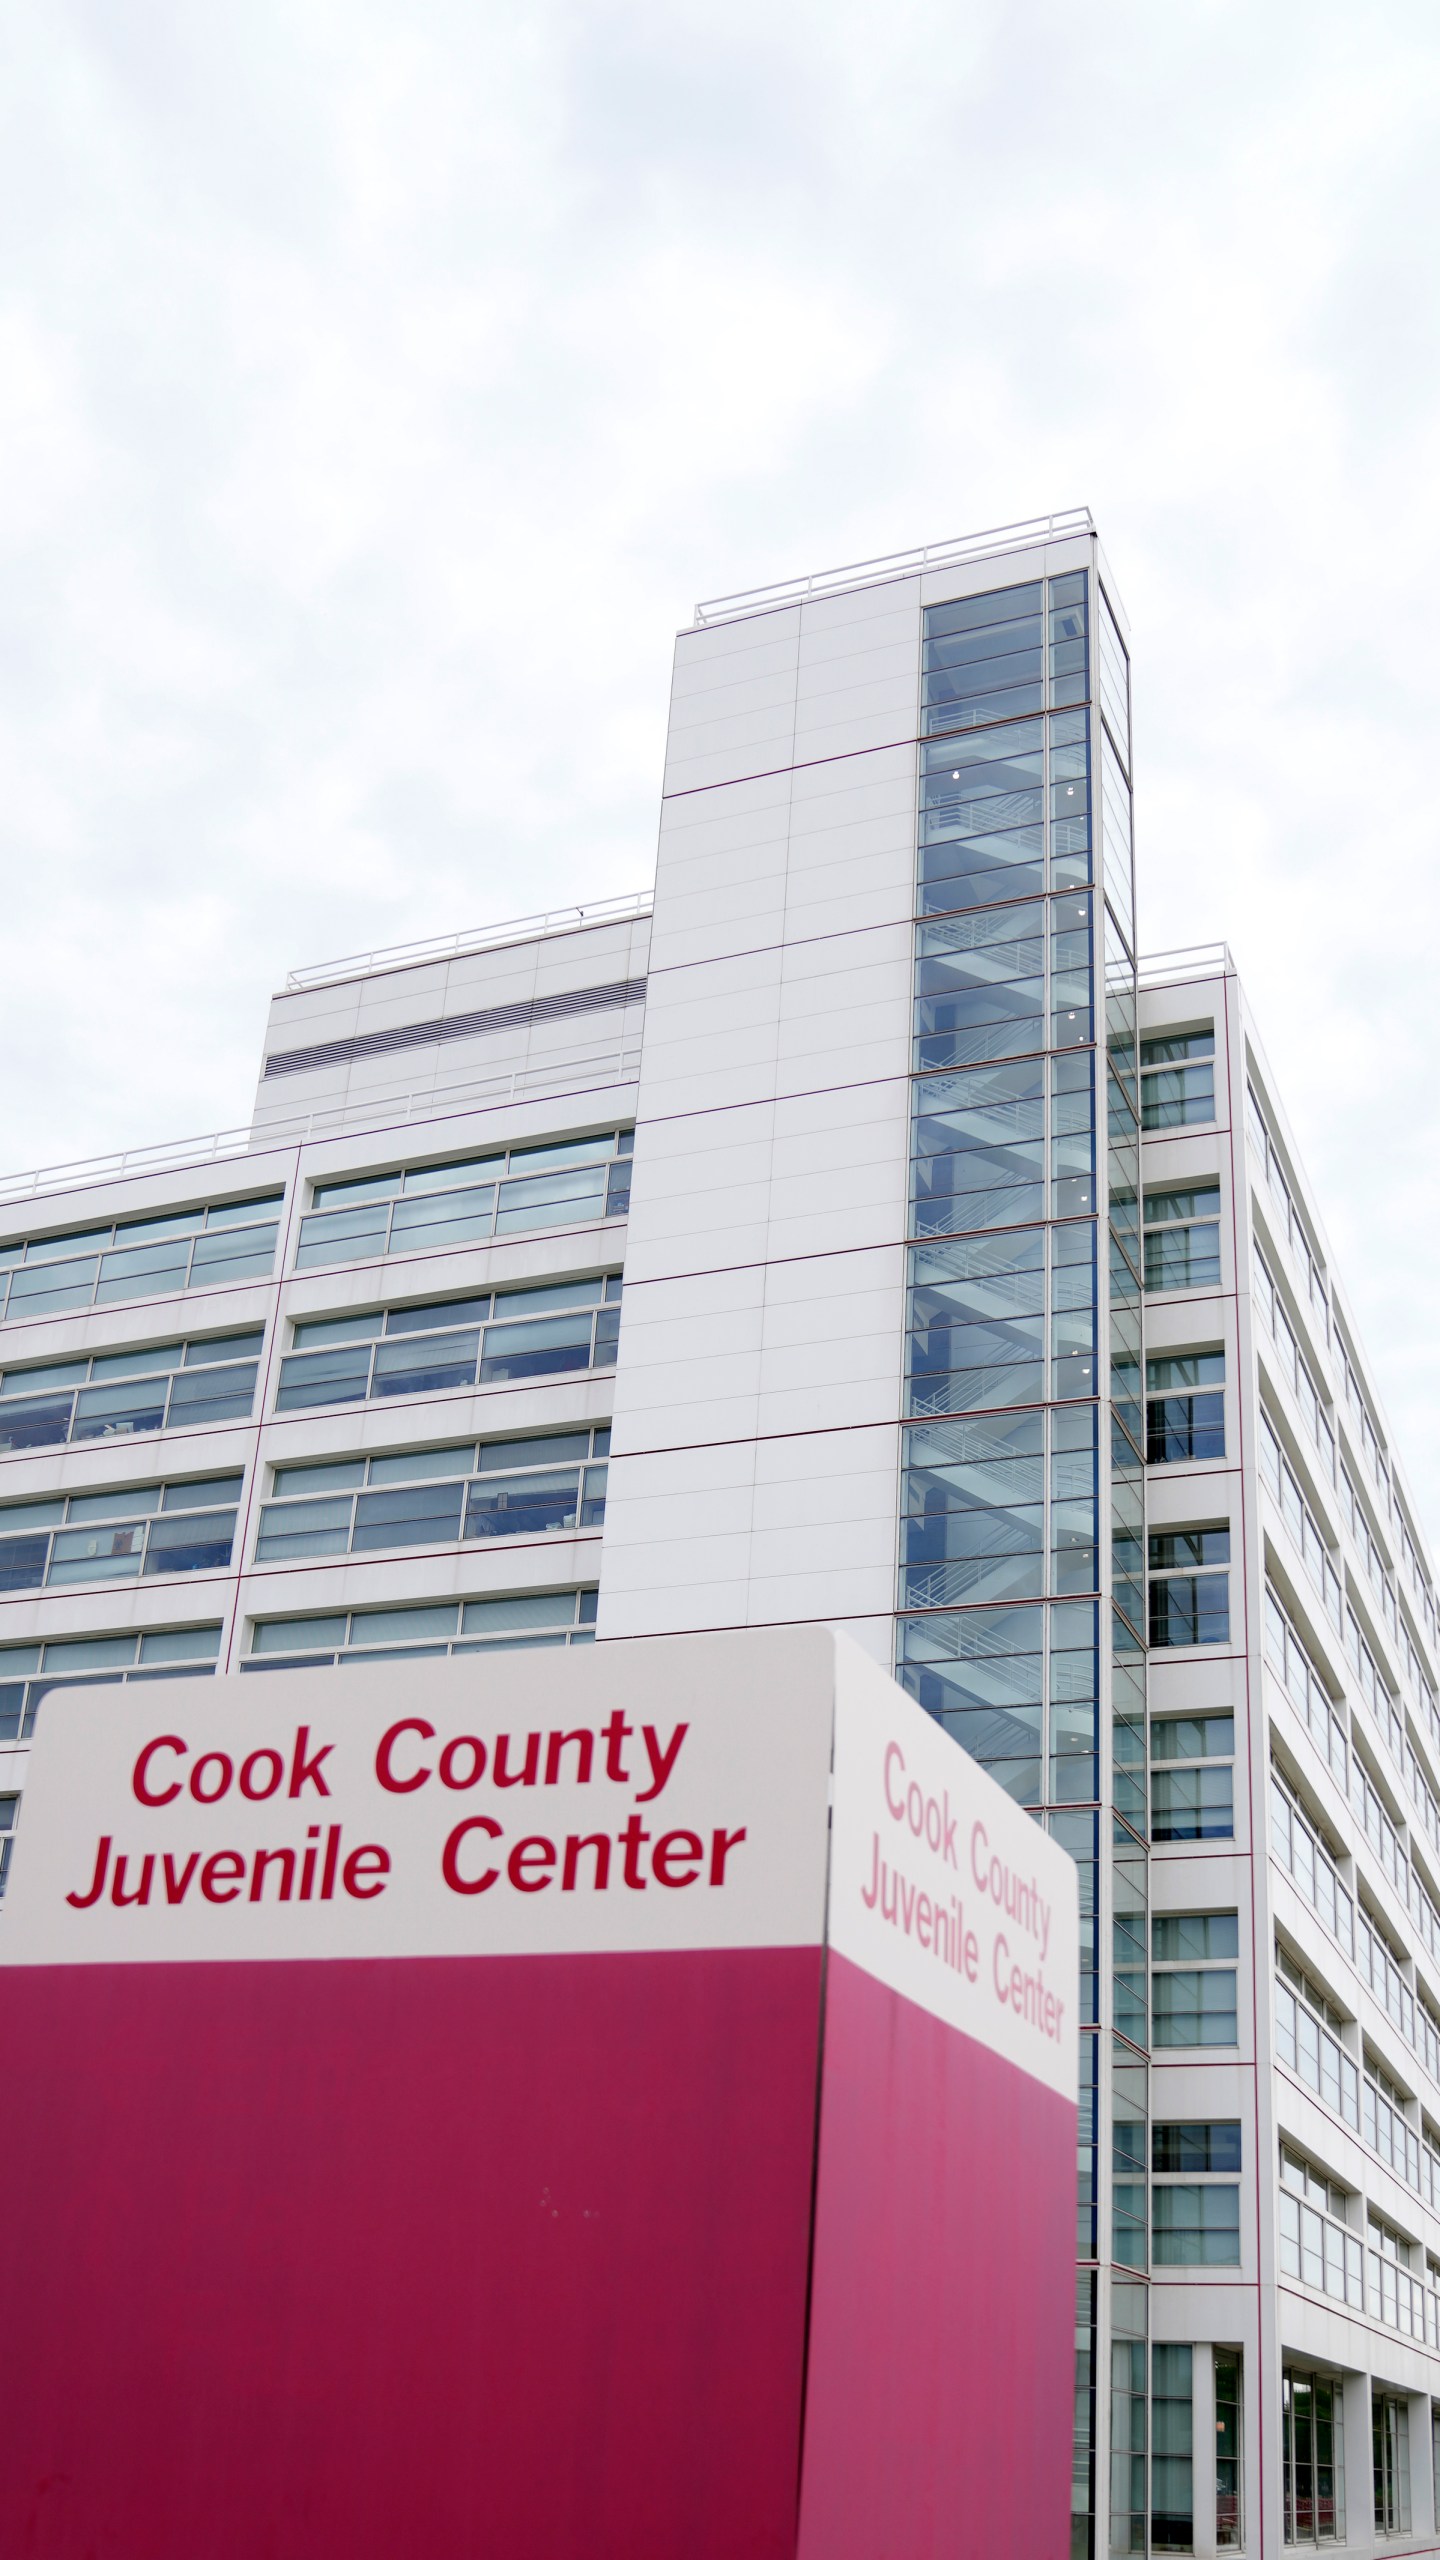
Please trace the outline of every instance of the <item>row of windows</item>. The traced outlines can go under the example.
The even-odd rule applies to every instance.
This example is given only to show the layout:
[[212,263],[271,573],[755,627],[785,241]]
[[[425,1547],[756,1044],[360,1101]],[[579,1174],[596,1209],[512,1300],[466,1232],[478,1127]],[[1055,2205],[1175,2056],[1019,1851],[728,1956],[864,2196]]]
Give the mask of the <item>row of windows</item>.
[[301,1220],[295,1267],[304,1270],[356,1260],[450,1248],[534,1230],[624,1215],[628,1211],[633,1130],[584,1140],[523,1147],[464,1161],[316,1184],[313,1211]]
[[[1271,1769],[1271,1842],[1275,1855],[1331,1937],[1356,1968],[1436,2086],[1440,2088],[1440,2017],[1404,1978],[1399,1961],[1377,1925],[1341,1881],[1332,1855],[1279,1771]],[[1437,1929],[1435,1947],[1440,1953],[1440,1933]]]
[[[1273,1589],[1267,1585],[1264,1642],[1267,1670],[1273,1671],[1358,1815],[1362,1831],[1436,1959],[1440,1962],[1440,1912],[1408,1856],[1403,1840],[1363,1762],[1349,1748],[1343,1705],[1333,1698]],[[1404,1778],[1426,1833],[1440,1849],[1440,1804],[1408,1738],[1398,1706],[1386,1690],[1353,1614],[1347,1609],[1347,1650],[1360,1688]]]
[[[249,1652],[239,1667],[245,1671],[384,1658],[407,1658],[489,1650],[563,1646],[593,1641],[598,1595],[592,1586],[556,1591],[252,1621]],[[41,1702],[55,1688],[191,1676],[215,1670],[222,1628],[213,1624],[166,1631],[45,1640],[0,1648],[0,1743],[15,1744],[30,1739]]]
[[1368,2230],[1373,2245],[1367,2249],[1358,2236],[1291,2190],[1299,2162],[1282,2169],[1283,2183],[1279,2199],[1279,2253],[1281,2273],[1433,2349],[1440,2348],[1440,2268],[1429,2268],[1428,2278],[1411,2274],[1397,2259],[1396,2252],[1410,2247],[1373,2215]]
[[259,1328],[232,1335],[148,1346],[137,1350],[83,1356],[70,1361],[9,1369],[0,1374],[0,1453],[201,1426],[250,1418],[264,1335]]
[[1261,1164],[1278,1217],[1280,1237],[1289,1246],[1304,1284],[1302,1292],[1316,1313],[1323,1333],[1329,1338],[1330,1300],[1321,1260],[1311,1240],[1305,1220],[1289,1184],[1253,1083],[1247,1084],[1247,1131]]
[[1273,1587],[1267,1581],[1265,1598],[1264,1657],[1267,1671],[1272,1672],[1345,1793],[1349,1792],[1347,1729],[1343,1709],[1333,1697]]
[[1399,1626],[1396,1591],[1389,1563],[1374,1534],[1365,1505],[1346,1464],[1340,1463],[1338,1488],[1341,1513],[1351,1531],[1372,1589],[1380,1605],[1380,1613],[1392,1637],[1398,1640]]
[[295,1324],[295,1350],[281,1361],[276,1413],[411,1394],[432,1394],[615,1365],[618,1342],[620,1279],[615,1276],[474,1296],[454,1301]]
[[1319,1455],[1324,1479],[1333,1484],[1336,1472],[1335,1438],[1325,1400],[1289,1317],[1282,1294],[1258,1245],[1254,1252],[1255,1301],[1276,1352],[1281,1376],[1293,1393]]
[[1404,2097],[1373,2058],[1366,2058],[1363,2071],[1340,2042],[1341,2018],[1332,2003],[1284,1948],[1278,1948],[1275,1993],[1278,2058],[1407,2185],[1435,2210],[1440,2211],[1440,2138],[1424,2128],[1423,2140],[1406,2118]]
[[[301,1219],[297,1270],[388,1254],[411,1253],[626,1213],[634,1135],[630,1130],[579,1140],[518,1147],[477,1158],[318,1183],[312,1211]],[[258,1197],[116,1222],[83,1231],[25,1239],[0,1248],[0,1320],[17,1321],[271,1275],[283,1193],[274,1190]]]
[[1307,1574],[1331,1623],[1339,1630],[1343,1626],[1340,1579],[1320,1525],[1281,1446],[1271,1420],[1262,1410],[1259,1420],[1258,1452],[1261,1476],[1281,1512]]
[[0,1594],[222,1568],[230,1564],[243,1476],[239,1471],[210,1479],[48,1499],[0,1508]]
[[569,1531],[603,1525],[609,1428],[363,1459],[275,1468],[272,1500],[261,1509],[256,1562],[285,1562],[301,1558]]
[[80,1638],[59,1638],[0,1648],[0,1743],[12,1744],[30,1739],[39,1700],[54,1686],[139,1681],[193,1675],[213,1670],[220,1646],[221,1626],[214,1624],[171,1630]]
[[0,1320],[17,1321],[119,1303],[172,1292],[241,1282],[271,1274],[278,1229],[279,1192],[264,1198],[126,1222],[72,1235],[34,1239],[0,1249]]
[[[1338,1312],[1333,1311],[1323,1272],[1286,1177],[1253,1083],[1247,1089],[1247,1127],[1279,1217],[1279,1232],[1291,1249],[1302,1284],[1300,1294],[1313,1308],[1321,1335],[1333,1351],[1342,1393],[1354,1416],[1360,1446],[1378,1492],[1382,1516],[1391,1519],[1432,1648],[1438,1639],[1435,1597],[1430,1575],[1394,1480],[1387,1449]],[[1271,1305],[1275,1302],[1274,1285],[1266,1272]]]
[[[603,1525],[609,1431],[585,1428],[572,1432],[410,1451],[386,1456],[277,1467],[273,1474],[273,1499],[262,1508],[255,1553],[259,1563],[570,1531]],[[0,1594],[230,1567],[243,1476],[239,1471],[210,1479],[121,1489],[0,1507]]]
[[[294,1351],[281,1362],[276,1412],[504,1382],[615,1365],[621,1279],[612,1275],[466,1297],[436,1305],[404,1307],[294,1324]],[[16,1451],[248,1419],[252,1411],[263,1332],[255,1330],[210,1341],[198,1340],[5,1372],[0,1381],[0,1451]]]
[[240,1667],[244,1671],[297,1667],[322,1667],[369,1659],[435,1657],[501,1649],[551,1648],[593,1641],[599,1594],[591,1587],[466,1602],[422,1603],[387,1608],[335,1612],[254,1623],[250,1652]]

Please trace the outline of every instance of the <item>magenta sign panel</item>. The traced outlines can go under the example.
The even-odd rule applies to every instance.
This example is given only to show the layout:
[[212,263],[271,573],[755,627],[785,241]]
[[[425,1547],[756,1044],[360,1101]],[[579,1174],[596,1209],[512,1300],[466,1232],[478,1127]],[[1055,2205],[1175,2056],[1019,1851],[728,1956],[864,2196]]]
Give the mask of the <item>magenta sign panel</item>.
[[335,2549],[351,2560],[474,2560],[880,2560],[1006,2553],[1060,2560],[1068,2535],[1075,2117],[1076,1894],[1071,1864],[854,1646],[819,1629],[603,1645],[588,1651],[53,1695],[42,1716],[0,1937],[0,2007],[19,2181],[0,2352],[0,2550],[50,2560],[279,2560]]

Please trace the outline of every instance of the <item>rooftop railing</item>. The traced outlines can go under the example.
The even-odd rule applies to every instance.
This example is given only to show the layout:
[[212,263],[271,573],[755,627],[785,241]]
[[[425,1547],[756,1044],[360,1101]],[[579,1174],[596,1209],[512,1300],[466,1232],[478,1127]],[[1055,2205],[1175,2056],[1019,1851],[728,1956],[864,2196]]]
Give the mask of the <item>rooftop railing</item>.
[[484,927],[348,956],[288,972],[283,993],[299,993],[378,973],[441,962],[490,949],[614,923],[641,920],[653,911],[653,891],[647,889],[611,899],[602,899]]
[[1138,964],[1138,983],[1142,988],[1219,974],[1236,975],[1235,967],[1228,945],[1220,942],[1183,947],[1155,954],[1142,954]]
[[246,1127],[130,1149],[0,1177],[0,1208],[128,1179],[187,1170],[326,1138],[354,1136],[512,1101],[547,1099],[631,1079],[638,1073],[639,1046],[633,1041],[570,1052],[542,1064],[487,1074],[463,1069],[413,1088],[383,1088],[297,1112],[262,1113]]
[[697,603],[693,621],[697,628],[789,603],[892,580],[901,576],[1094,532],[1090,510],[1081,507],[1007,525]]

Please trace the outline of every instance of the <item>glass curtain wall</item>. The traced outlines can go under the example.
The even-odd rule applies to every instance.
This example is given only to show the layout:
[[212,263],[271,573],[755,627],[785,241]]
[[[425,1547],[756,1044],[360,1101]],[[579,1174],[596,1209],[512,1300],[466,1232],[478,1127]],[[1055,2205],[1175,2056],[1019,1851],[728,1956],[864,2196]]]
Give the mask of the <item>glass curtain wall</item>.
[[1097,577],[1085,569],[935,606],[924,613],[917,878],[908,1326],[896,1676],[1066,1846],[1080,1870],[1082,1932],[1074,2560],[1092,2560],[1102,2508],[1111,2552],[1143,2551],[1146,2542],[1147,1960],[1143,1408],[1138,1091],[1127,655]]

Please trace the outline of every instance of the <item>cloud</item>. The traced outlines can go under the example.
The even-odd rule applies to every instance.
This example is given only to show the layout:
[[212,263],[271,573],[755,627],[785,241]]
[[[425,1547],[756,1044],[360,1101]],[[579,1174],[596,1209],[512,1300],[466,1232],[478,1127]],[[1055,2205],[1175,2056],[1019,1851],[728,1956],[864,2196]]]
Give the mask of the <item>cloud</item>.
[[1142,926],[1151,945],[1231,939],[1394,1404],[1412,1416],[1420,1463],[1440,1421],[1440,1362],[1427,1321],[1440,1129],[1431,952],[1440,915],[1429,739],[1440,544],[1434,238],[1440,35],[1426,7],[1107,1],[1082,16],[1057,1],[797,0],[540,1],[522,13],[482,0],[263,0],[226,15],[167,0],[31,2],[7,20],[0,191],[8,254],[0,287],[0,707],[9,993],[0,1028],[11,1162],[54,1160],[244,1117],[268,989],[290,964],[643,883],[652,866],[670,639],[696,597],[1084,500],[1095,509],[1135,630]]

